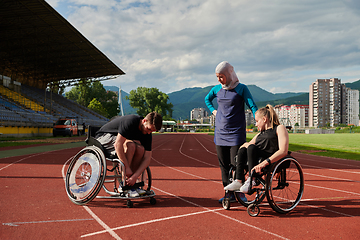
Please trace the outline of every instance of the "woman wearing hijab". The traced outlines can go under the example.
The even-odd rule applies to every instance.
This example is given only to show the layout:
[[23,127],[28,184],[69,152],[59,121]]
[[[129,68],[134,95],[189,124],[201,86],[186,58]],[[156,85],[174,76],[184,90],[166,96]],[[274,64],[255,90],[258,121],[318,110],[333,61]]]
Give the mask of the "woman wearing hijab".
[[[240,146],[246,142],[245,102],[255,116],[257,109],[257,107],[247,86],[239,82],[239,81],[232,65],[225,61],[218,64],[215,70],[217,78],[220,83],[212,88],[205,98],[205,102],[211,113],[215,115],[215,122],[214,143],[215,143],[224,187],[229,184],[229,176],[230,164],[236,165],[235,161],[235,157]],[[212,102],[214,98],[217,98],[218,108],[216,111]],[[231,201],[235,201],[234,195],[231,196]],[[218,201],[221,203],[223,198]]]

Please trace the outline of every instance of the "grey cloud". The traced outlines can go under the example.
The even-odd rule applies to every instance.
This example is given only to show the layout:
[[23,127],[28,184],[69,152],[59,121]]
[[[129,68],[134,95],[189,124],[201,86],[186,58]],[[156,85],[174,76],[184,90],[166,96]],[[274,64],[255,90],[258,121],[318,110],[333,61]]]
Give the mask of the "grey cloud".
[[[276,89],[282,89],[281,81],[292,81],[298,85],[298,79],[304,79],[308,71],[317,71],[322,74],[335,68],[345,73],[350,68],[359,73],[360,42],[359,38],[360,6],[359,1],[346,0],[290,1],[285,0],[269,1],[223,1],[163,1],[157,0],[141,1],[109,1],[105,2],[92,0],[67,2],[70,11],[66,17],[71,23],[102,51],[128,74],[127,78],[118,78],[120,82],[125,79],[135,85],[152,85],[159,88],[165,88],[168,92],[179,90],[186,83],[193,85],[205,86],[209,81],[216,85],[216,79],[209,79],[214,73],[215,66],[220,62],[226,60],[235,66],[236,71],[246,75],[260,86]],[[306,92],[315,75],[311,74],[299,89]],[[290,72],[301,75],[288,77]],[[268,77],[276,73],[273,79]],[[252,72],[260,73],[251,76]]]

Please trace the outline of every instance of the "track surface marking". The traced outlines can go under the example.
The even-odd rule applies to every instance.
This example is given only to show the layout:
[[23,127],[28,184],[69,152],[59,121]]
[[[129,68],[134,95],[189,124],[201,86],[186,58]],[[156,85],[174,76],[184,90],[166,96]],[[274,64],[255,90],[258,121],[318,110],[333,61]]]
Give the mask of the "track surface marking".
[[[75,205],[67,197],[64,185],[64,178],[69,161],[82,147],[12,157],[0,158],[1,197],[0,202],[1,212],[0,239],[124,239],[223,239],[230,236],[248,239],[354,239],[359,238],[360,214],[360,162],[348,160],[314,156],[297,153],[291,154],[302,164],[305,180],[305,190],[301,203],[290,213],[285,215],[274,212],[265,200],[260,206],[260,216],[253,218],[248,215],[246,209],[237,203],[231,203],[231,210],[224,210],[218,200],[224,194],[213,137],[205,134],[162,134],[153,136],[153,153],[151,165],[153,188],[156,194],[157,204],[152,206],[147,199],[134,201],[134,208],[127,208],[125,201],[113,199],[96,199],[84,206]],[[105,195],[103,189],[98,195]]]

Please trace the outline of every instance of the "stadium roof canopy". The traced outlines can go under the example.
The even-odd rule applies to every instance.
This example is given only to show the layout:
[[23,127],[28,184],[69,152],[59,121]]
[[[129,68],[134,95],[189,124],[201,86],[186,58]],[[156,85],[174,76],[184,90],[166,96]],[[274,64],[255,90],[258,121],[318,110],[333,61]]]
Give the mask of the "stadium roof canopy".
[[0,15],[0,75],[7,76],[16,81],[41,88],[45,88],[47,84],[51,82],[57,84],[69,86],[75,85],[80,79],[99,80],[105,80],[114,78],[125,73],[110,60],[46,2],[42,0],[1,0]]

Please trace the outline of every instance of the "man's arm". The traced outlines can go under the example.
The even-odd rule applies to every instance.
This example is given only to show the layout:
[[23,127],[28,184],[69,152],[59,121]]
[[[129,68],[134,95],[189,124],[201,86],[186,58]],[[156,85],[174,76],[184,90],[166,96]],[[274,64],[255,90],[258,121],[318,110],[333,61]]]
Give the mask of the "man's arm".
[[130,176],[126,181],[126,184],[131,186],[134,185],[137,179],[142,173],[150,164],[152,153],[152,151],[145,151],[143,159],[139,167],[135,172],[135,173]]
[[125,168],[126,174],[128,177],[132,175],[133,173],[131,169],[127,158],[126,157],[124,149],[124,143],[127,139],[120,134],[118,133],[116,140],[114,145],[116,153],[121,162],[124,164]]

